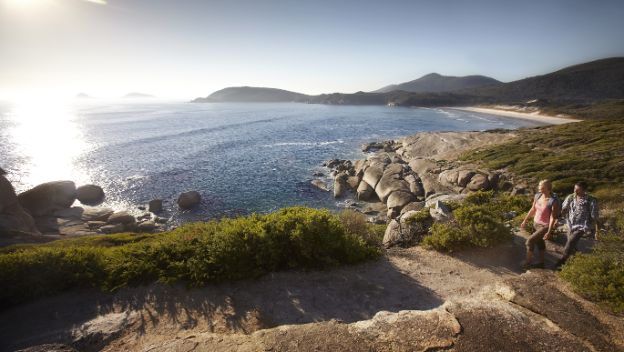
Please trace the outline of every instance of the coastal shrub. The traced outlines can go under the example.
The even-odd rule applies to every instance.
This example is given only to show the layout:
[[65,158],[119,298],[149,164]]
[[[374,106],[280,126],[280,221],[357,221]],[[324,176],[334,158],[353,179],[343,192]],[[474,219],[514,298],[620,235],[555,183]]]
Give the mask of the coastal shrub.
[[338,216],[341,223],[345,230],[348,234],[361,237],[368,245],[381,247],[383,237],[385,232],[386,226],[385,224],[373,224],[368,222],[366,216],[359,212],[349,209],[345,209],[338,213]]
[[503,195],[495,195],[493,191],[486,192],[480,191],[469,194],[462,204],[453,211],[453,219],[448,223],[436,223],[431,227],[428,235],[424,238],[422,243],[425,247],[441,251],[453,251],[467,247],[489,247],[511,239],[512,235],[510,228],[505,223],[505,214],[511,211],[519,212],[528,210],[526,206],[530,207],[530,200],[526,201],[527,197]]
[[414,214],[408,217],[406,217],[404,221],[408,224],[417,223],[424,223],[431,220],[432,219],[430,213],[429,207],[425,207]]
[[553,190],[562,196],[572,192],[574,183],[581,178],[589,184],[589,190],[595,193],[603,193],[607,198],[598,200],[622,200],[622,193],[613,192],[613,186],[621,189],[624,178],[624,142],[620,132],[624,129],[624,119],[605,120],[585,121],[561,125],[520,130],[517,138],[508,142],[467,152],[460,157],[464,160],[482,163],[486,168],[497,169],[505,168],[519,177],[536,184],[538,180],[546,178],[553,180]]
[[321,269],[343,264],[350,264],[377,257],[380,252],[379,248],[366,242],[363,236],[353,228],[347,229],[336,215],[326,210],[295,207],[283,209],[268,215],[252,215],[234,219],[186,224],[170,232],[145,236],[130,234],[96,236],[79,240],[62,240],[50,243],[13,248],[0,254],[0,307],[5,308],[14,304],[76,288],[94,288],[110,291],[129,285],[147,284],[157,281],[165,283],[184,282],[190,286],[198,286],[221,281],[256,277],[268,272],[287,269]]
[[624,239],[621,235],[611,234],[602,237],[591,253],[574,255],[563,267],[560,276],[571,284],[574,290],[580,294],[609,308],[617,313],[624,313]]
[[423,238],[422,245],[426,248],[433,249],[439,251],[449,252],[461,249],[469,245],[468,233],[455,224],[449,223],[434,223],[429,230],[429,234]]

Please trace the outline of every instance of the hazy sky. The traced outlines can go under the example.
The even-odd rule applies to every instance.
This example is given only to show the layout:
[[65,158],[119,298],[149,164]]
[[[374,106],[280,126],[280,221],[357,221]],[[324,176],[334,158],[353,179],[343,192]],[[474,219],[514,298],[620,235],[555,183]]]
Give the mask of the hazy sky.
[[431,72],[453,75],[484,74],[505,82],[544,73],[572,64],[612,56],[624,56],[624,1],[547,1],[477,1],[416,0],[412,1],[196,0],[0,0],[0,100],[26,95],[73,96],[79,92],[101,97],[119,96],[131,91],[151,93],[162,97],[189,98],[204,96],[222,87],[244,85],[277,87],[312,94],[376,89],[388,84],[411,80]]

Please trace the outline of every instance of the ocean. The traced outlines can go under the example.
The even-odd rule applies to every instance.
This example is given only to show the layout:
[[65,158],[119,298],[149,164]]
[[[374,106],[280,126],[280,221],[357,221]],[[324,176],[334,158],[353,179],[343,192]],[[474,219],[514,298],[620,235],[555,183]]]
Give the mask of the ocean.
[[[342,205],[329,194],[310,185],[314,172],[328,173],[322,166],[323,161],[334,158],[347,159],[366,158],[359,148],[362,144],[378,140],[395,139],[422,131],[459,131],[536,126],[536,122],[455,110],[374,106],[343,106],[283,103],[208,103],[204,104],[151,100],[127,101],[84,101],[65,104],[0,104],[0,166],[6,170],[17,191],[23,191],[43,182],[68,179],[80,185],[90,183],[102,186],[107,194],[104,205],[136,212],[152,198],[165,199],[165,215],[176,221],[200,220],[258,212],[269,212],[285,206],[299,205],[334,208]],[[186,212],[178,211],[175,201],[180,192],[197,189],[202,195],[202,203],[196,209]]]

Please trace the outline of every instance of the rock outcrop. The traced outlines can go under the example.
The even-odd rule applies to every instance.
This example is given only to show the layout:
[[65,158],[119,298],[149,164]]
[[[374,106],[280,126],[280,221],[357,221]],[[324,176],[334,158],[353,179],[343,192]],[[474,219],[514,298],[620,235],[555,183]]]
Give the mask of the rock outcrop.
[[406,212],[400,216],[400,218],[391,220],[387,227],[383,237],[382,244],[387,248],[395,246],[404,246],[411,245],[420,241],[427,232],[431,224],[431,218],[425,217],[418,211],[411,210]]
[[0,169],[0,235],[4,232],[9,232],[14,231],[29,234],[39,235],[40,234],[31,215],[24,210],[20,203],[13,187],[10,182],[6,179],[4,170]]
[[177,201],[178,206],[182,209],[184,210],[188,210],[193,208],[199,204],[201,200],[201,197],[198,191],[189,191],[187,192],[181,193]]
[[41,184],[33,188],[18,195],[18,199],[20,203],[33,217],[51,215],[58,210],[69,208],[75,202],[77,194],[75,183],[71,181],[54,181]]
[[390,220],[410,210],[418,209],[419,205],[408,209],[403,208],[412,203],[418,204],[426,200],[434,218],[440,221],[448,221],[451,212],[442,203],[428,200],[437,197],[444,197],[437,200],[450,199],[462,202],[463,197],[459,195],[477,191],[497,189],[508,191],[513,189],[513,185],[507,176],[499,171],[486,170],[470,164],[463,164],[457,161],[450,161],[444,158],[454,158],[468,148],[474,148],[503,142],[513,137],[514,133],[482,132],[425,132],[397,141],[373,142],[362,146],[362,151],[370,153],[366,159],[352,162],[340,159],[333,159],[322,164],[332,170],[330,174],[334,177],[334,197],[344,197],[346,189],[353,189],[357,200],[368,202],[379,201],[386,205],[385,217],[379,216],[370,219],[376,223],[381,218]]

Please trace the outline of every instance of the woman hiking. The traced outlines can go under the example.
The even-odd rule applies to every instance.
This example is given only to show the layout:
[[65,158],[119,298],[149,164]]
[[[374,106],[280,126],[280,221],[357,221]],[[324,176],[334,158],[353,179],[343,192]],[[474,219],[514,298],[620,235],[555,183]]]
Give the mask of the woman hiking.
[[[523,269],[536,268],[544,268],[545,248],[546,250],[545,240],[549,239],[556,226],[560,211],[560,206],[558,198],[552,191],[552,183],[548,180],[541,180],[538,187],[539,191],[535,194],[532,206],[520,226],[524,229],[529,218],[533,215],[533,225],[534,231],[526,241],[526,258],[523,264]],[[536,246],[539,251],[538,263],[532,264],[534,249]]]

